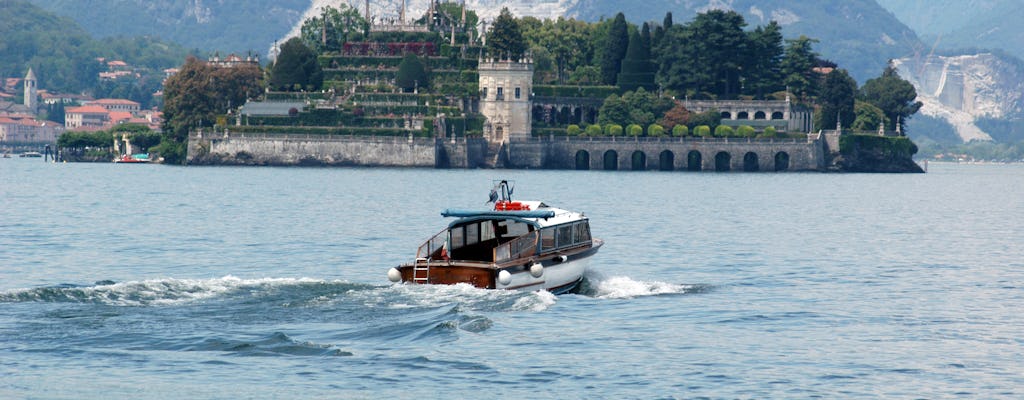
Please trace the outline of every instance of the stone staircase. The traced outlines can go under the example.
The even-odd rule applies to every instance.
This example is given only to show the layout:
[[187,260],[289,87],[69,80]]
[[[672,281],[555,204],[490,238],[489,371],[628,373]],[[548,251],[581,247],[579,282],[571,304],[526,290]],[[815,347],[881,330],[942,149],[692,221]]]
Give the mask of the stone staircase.
[[496,168],[501,166],[501,157],[504,151],[505,147],[505,142],[488,142],[487,151],[487,168]]

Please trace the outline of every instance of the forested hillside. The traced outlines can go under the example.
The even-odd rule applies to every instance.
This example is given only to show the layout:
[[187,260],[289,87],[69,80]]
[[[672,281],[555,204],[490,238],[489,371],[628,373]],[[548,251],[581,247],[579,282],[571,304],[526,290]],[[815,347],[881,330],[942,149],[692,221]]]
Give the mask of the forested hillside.
[[98,38],[117,36],[150,36],[177,43],[189,49],[198,49],[204,52],[243,53],[250,51],[265,54],[270,45],[293,26],[300,22],[301,14],[311,5],[311,0],[190,1],[176,0],[121,0],[93,1],[71,0],[30,0],[33,4],[58,14],[72,18]]
[[[163,69],[180,65],[187,53],[185,49],[177,45],[161,42],[152,38],[136,37],[122,37],[97,40],[73,21],[53,14],[22,0],[4,0],[0,4],[0,31],[0,77],[23,77],[29,67],[33,69],[39,80],[39,87],[53,92],[74,93],[86,92],[102,97],[113,95],[131,98],[144,104],[148,104],[148,96],[159,87]],[[101,83],[97,75],[106,68],[99,58],[122,60],[134,67],[141,76],[137,78]]]

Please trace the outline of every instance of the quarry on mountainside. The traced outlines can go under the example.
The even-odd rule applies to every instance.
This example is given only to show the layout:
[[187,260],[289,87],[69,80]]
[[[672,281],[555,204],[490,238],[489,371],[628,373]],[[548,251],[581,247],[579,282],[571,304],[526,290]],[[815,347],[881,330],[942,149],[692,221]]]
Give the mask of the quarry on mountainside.
[[901,76],[912,83],[917,90],[918,99],[925,104],[920,111],[922,114],[943,119],[950,123],[965,142],[973,140],[992,140],[991,136],[976,126],[975,121],[981,117],[1008,119],[1024,117],[1024,71],[1020,66],[992,53],[983,53],[974,55],[946,56],[933,56],[919,59],[907,58],[895,61]]

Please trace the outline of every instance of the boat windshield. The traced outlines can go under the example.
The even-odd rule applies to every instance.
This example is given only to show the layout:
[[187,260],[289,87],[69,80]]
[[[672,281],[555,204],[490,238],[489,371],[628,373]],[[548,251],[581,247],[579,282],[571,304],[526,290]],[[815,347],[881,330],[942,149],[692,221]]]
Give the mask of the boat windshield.
[[494,262],[494,249],[500,245],[532,232],[535,227],[525,222],[508,219],[485,219],[483,220],[474,220],[456,224],[449,228],[450,240],[449,244],[452,259]]

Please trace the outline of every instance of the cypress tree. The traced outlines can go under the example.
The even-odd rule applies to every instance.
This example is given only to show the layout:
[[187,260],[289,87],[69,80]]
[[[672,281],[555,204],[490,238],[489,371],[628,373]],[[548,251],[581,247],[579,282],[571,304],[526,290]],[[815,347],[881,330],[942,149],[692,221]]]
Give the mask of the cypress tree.
[[[655,87],[654,78],[654,65],[650,59],[650,50],[642,38],[643,35],[632,31],[629,36],[629,43],[627,53],[621,64],[621,71],[618,75],[617,82],[618,86],[624,91],[633,91],[639,88],[644,88],[649,91],[653,91]],[[646,32],[649,38],[649,28],[645,23],[643,32]]]
[[621,62],[625,58],[629,43],[629,31],[624,15],[620,12],[615,17],[610,27],[605,43],[605,49],[600,63],[602,78],[605,83],[610,85],[615,84],[616,80],[621,69]]

